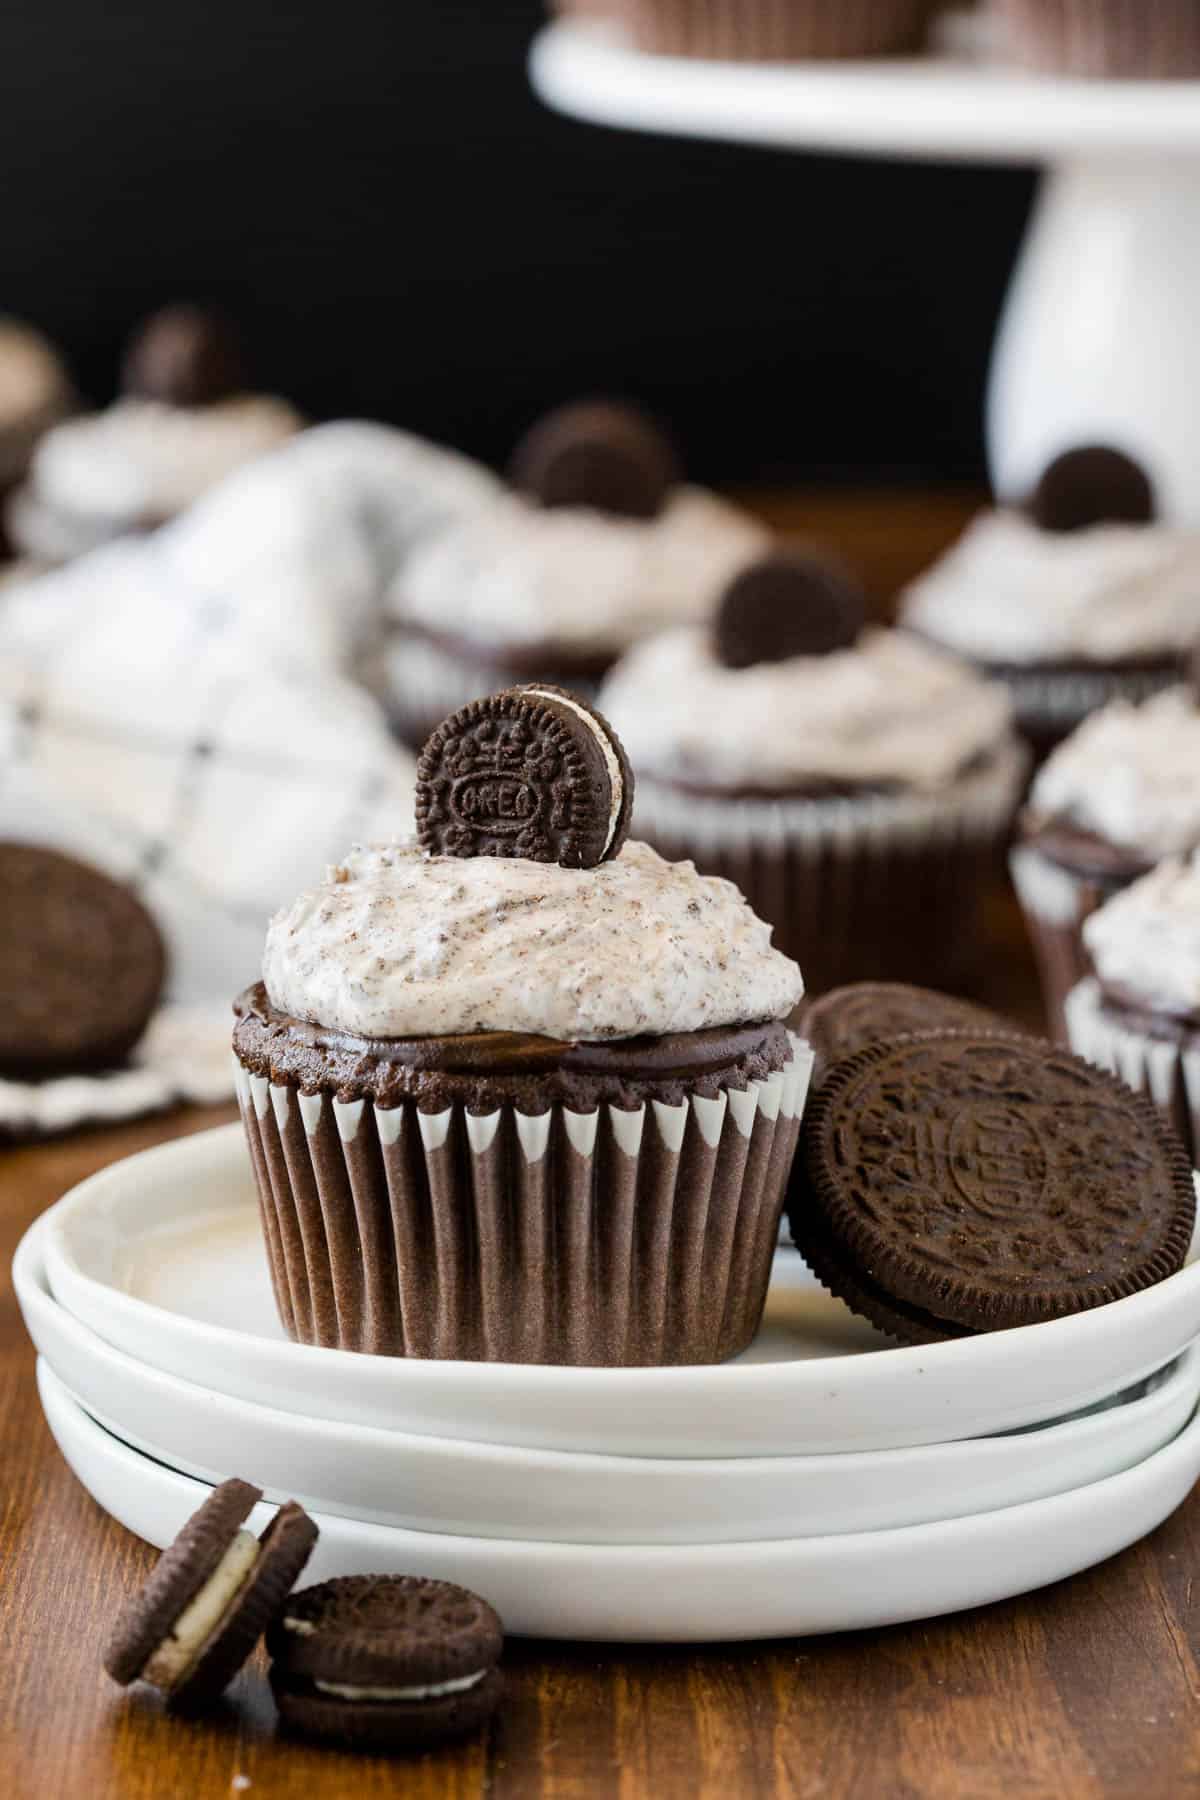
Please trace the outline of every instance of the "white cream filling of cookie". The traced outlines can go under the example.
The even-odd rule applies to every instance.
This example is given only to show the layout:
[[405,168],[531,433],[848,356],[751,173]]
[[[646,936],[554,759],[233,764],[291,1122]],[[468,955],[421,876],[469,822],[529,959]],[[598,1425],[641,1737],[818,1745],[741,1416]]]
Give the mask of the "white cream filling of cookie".
[[322,1693],[352,1701],[415,1701],[439,1698],[466,1691],[481,1683],[489,1671],[484,1669],[472,1674],[438,1683],[400,1687],[366,1686],[326,1682],[314,1678],[313,1685]]
[[180,1684],[192,1670],[205,1646],[248,1581],[258,1560],[260,1545],[254,1534],[244,1530],[238,1532],[214,1572],[180,1614],[168,1635],[148,1659],[141,1672],[141,1678],[169,1691]]
[[526,690],[532,697],[539,698],[565,706],[579,717],[600,747],[610,782],[610,813],[608,831],[601,861],[610,849],[616,832],[624,796],[624,785],[620,764],[607,734],[594,716],[583,706],[566,695],[539,688],[533,687]]

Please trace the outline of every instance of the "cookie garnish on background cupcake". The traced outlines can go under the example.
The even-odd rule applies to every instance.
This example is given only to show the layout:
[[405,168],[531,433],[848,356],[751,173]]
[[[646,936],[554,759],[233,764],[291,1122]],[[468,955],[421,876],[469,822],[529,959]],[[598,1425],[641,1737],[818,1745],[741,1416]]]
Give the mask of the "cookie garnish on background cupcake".
[[624,402],[600,399],[580,402],[556,409],[535,423],[517,445],[508,470],[513,486],[544,507],[582,507],[627,518],[650,519],[662,512],[672,492],[683,479],[677,453],[664,431],[641,409]]
[[713,628],[716,655],[727,668],[742,669],[766,662],[782,662],[794,657],[824,656],[855,645],[865,620],[865,602],[850,576],[826,558],[781,549],[750,564],[729,583],[717,607]]

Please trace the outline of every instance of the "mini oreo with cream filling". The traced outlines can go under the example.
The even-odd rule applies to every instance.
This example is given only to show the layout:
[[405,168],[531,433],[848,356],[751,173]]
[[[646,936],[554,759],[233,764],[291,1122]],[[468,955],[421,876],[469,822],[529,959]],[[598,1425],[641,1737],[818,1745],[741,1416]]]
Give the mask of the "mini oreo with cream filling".
[[1065,451],[1046,467],[1029,499],[1028,510],[1033,521],[1044,532],[1064,534],[1106,524],[1151,524],[1157,516],[1154,487],[1142,467],[1124,452],[1107,445],[1084,445]]
[[418,764],[415,809],[419,844],[429,854],[464,857],[500,855],[587,869],[617,856],[627,835],[633,800],[633,775],[623,748],[608,722],[576,696],[556,687],[535,684],[514,688],[469,704],[439,726],[425,745]]
[[175,1711],[195,1711],[215,1702],[240,1669],[283,1604],[307,1562],[318,1535],[315,1524],[295,1501],[282,1506],[259,1539],[242,1527],[263,1491],[239,1479],[221,1482],[166,1549],[143,1587],[125,1606],[104,1652],[104,1669],[122,1686],[141,1679],[159,1688]]
[[820,657],[853,647],[862,629],[865,612],[863,597],[848,574],[831,561],[809,553],[780,549],[761,557],[741,570],[725,590],[714,618],[713,635],[717,658],[728,668],[739,669],[801,657]]
[[272,1687],[282,1719],[296,1731],[361,1747],[420,1746],[460,1737],[480,1728],[494,1709],[503,1687],[498,1665],[503,1645],[501,1621],[488,1602],[454,1583],[411,1576],[363,1576],[330,1580],[294,1595],[268,1634]]

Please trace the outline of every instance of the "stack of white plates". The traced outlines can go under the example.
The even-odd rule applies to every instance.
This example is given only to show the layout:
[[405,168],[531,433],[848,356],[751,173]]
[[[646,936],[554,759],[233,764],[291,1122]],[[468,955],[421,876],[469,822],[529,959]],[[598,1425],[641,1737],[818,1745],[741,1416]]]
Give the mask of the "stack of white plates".
[[69,1194],[28,1232],[14,1264],[18,1296],[38,1352],[42,1404],[66,1460],[104,1508],[154,1545],[167,1543],[213,1482],[235,1474],[258,1483],[272,1500],[295,1496],[316,1516],[322,1532],[311,1575],[402,1570],[454,1578],[488,1595],[512,1632],[589,1639],[710,1640],[834,1631],[934,1615],[1019,1593],[1099,1562],[1155,1527],[1181,1502],[1200,1472],[1200,1261],[1150,1291],[1068,1320],[921,1349],[896,1349],[821,1290],[793,1251],[779,1251],[765,1322],[753,1350],[730,1365],[690,1369],[598,1370],[375,1358],[290,1344],[275,1317],[240,1126],[177,1141],[113,1166]]

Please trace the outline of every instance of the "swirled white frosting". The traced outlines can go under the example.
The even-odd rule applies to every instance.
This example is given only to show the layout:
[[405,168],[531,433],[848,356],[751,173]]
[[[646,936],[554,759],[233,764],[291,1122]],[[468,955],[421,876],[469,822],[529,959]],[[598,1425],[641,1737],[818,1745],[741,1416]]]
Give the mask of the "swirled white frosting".
[[695,627],[664,634],[633,650],[610,674],[597,703],[624,743],[636,771],[721,788],[794,789],[829,783],[934,790],[949,784],[978,756],[1008,741],[1012,710],[1005,690],[914,637],[889,630],[868,630],[852,648],[823,657],[800,657],[734,671],[716,660],[709,632]]
[[1068,823],[1156,859],[1200,846],[1200,707],[1188,689],[1181,687],[1166,691],[1137,706],[1118,700],[1090,717],[1054,752],[1040,770],[1030,793],[1030,814],[1036,820]]
[[236,469],[283,443],[302,427],[300,416],[285,402],[268,396],[244,395],[207,407],[183,408],[152,401],[124,399],[102,412],[63,422],[41,441],[33,461],[32,480],[41,501],[75,515],[135,523],[172,518]]
[[1067,534],[1043,532],[1015,510],[980,513],[956,544],[902,596],[900,622],[974,661],[1023,665],[1079,661],[1109,664],[1174,653],[1200,641],[1200,535],[1154,527],[1107,525]]
[[804,993],[799,968],[770,944],[771,927],[758,919],[731,882],[699,875],[691,862],[669,864],[645,844],[628,842],[617,858],[585,871],[516,858],[430,857],[404,839],[390,845],[360,847],[271,921],[262,972],[271,1003],[294,1017],[367,1037],[438,1035],[486,1030],[527,1032],[567,1041],[598,1041],[784,1018]]
[[1110,900],[1084,923],[1084,938],[1101,982],[1127,992],[1148,1006],[1176,1013],[1200,1013],[1200,854],[1187,859],[1172,858]]
[[16,320],[0,318],[0,429],[23,426],[27,422],[64,404],[69,386],[63,366],[49,342],[38,332]]
[[770,541],[765,527],[708,491],[683,487],[659,516],[648,521],[620,518],[585,509],[538,509],[511,495],[429,546],[403,573],[390,602],[393,618],[464,639],[483,648],[548,644],[584,653],[615,653],[664,625],[707,617],[729,578]]

